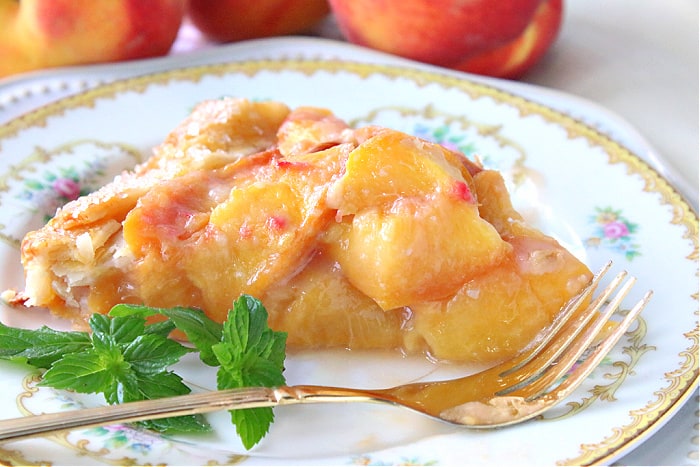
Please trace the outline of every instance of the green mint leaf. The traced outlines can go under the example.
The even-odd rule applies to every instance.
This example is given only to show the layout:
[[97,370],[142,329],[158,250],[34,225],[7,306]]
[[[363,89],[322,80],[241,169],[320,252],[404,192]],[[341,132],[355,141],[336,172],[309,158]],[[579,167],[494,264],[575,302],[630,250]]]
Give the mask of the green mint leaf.
[[[249,296],[244,295],[237,299],[224,324],[221,342],[212,346],[212,350],[220,364],[217,374],[217,388],[226,389],[248,386],[263,386],[272,387],[286,384],[283,372],[284,352],[287,334],[271,330],[268,326],[268,313],[260,301]],[[258,443],[267,433],[274,418],[274,413],[271,408],[230,410],[232,420],[244,446],[249,449]]]
[[157,308],[140,305],[120,304],[115,306],[110,310],[109,315],[115,317],[140,316],[144,318],[157,315],[165,316],[172,322],[177,329],[184,333],[187,338],[200,352],[200,359],[209,366],[218,366],[218,362],[210,349],[221,340],[223,326],[207,317],[203,311],[196,308],[175,307],[171,308]]
[[103,392],[104,388],[110,386],[113,376],[100,354],[93,349],[89,349],[84,351],[68,355],[53,364],[51,368],[44,373],[42,381],[38,384],[58,389],[67,389],[82,393],[96,393]]
[[139,336],[123,348],[123,356],[125,360],[129,362],[133,371],[140,375],[156,375],[160,373],[164,373],[168,367],[178,362],[180,358],[192,350],[175,341],[156,334],[147,334]]
[[145,334],[154,334],[162,336],[167,338],[174,329],[176,328],[174,323],[170,320],[161,321],[147,324],[145,330]]
[[217,388],[222,389],[245,387],[276,387],[284,385],[286,381],[279,367],[269,360],[258,358],[251,358],[250,360],[240,363],[242,364],[234,369],[231,366],[217,372]]
[[150,399],[155,399],[172,396],[187,394],[191,392],[190,388],[184,384],[181,377],[175,373],[171,372],[165,372],[161,374],[152,376],[140,375],[138,382],[141,397],[137,400]]
[[[274,413],[272,407],[263,407],[259,408],[241,409],[229,411],[232,423],[235,425],[237,434],[245,448],[249,450],[257,444],[269,431],[270,427],[274,420]],[[220,369],[217,374],[217,385],[218,389],[245,387],[260,386],[267,386],[248,376],[252,373],[246,373],[235,371],[223,371]],[[276,378],[277,384],[269,385],[272,387],[284,384],[284,378],[282,375],[281,382]],[[279,369],[275,367],[274,370],[281,375]]]
[[244,386],[252,386],[275,387],[284,385],[286,381],[283,375],[283,369],[275,363],[265,358],[260,357],[250,356],[246,362],[242,373]]
[[211,425],[207,422],[205,417],[200,414],[191,415],[149,420],[138,422],[139,425],[147,429],[163,433],[204,433],[213,431]]
[[[147,318],[160,315],[163,309],[155,307],[151,307],[143,305],[125,304],[119,304],[112,307],[107,316],[114,318],[126,318],[133,317],[146,319]],[[150,323],[146,325],[146,333],[158,334],[167,337],[177,326],[170,320],[166,319]]]
[[274,420],[274,413],[272,408],[266,407],[261,408],[255,408],[235,410],[230,411],[231,415],[231,421],[236,427],[237,432],[245,448],[249,450],[257,444],[269,431],[271,425]]
[[[178,395],[186,394],[190,392],[190,388],[183,383],[180,376],[172,372],[168,372],[157,375],[157,377],[143,377],[139,379],[138,384],[142,399],[154,399]],[[139,422],[139,425],[149,429],[161,432],[165,432],[198,433],[211,431],[211,427],[203,415],[189,415]]]
[[221,341],[223,325],[212,320],[201,310],[194,308],[186,308],[176,307],[162,311],[163,314],[173,321],[177,329],[183,332],[186,336],[189,342],[193,344],[200,353],[200,359],[206,364],[210,366],[218,366],[218,362],[212,352],[211,347]]
[[159,312],[159,308],[143,305],[129,304],[124,303],[113,306],[108,313],[108,316],[113,318],[118,317],[137,317],[146,318],[160,314]]
[[89,324],[93,332],[93,344],[103,345],[108,347],[115,344],[128,344],[145,332],[145,318],[137,317],[119,317],[111,318],[106,315],[96,313],[90,317]]
[[286,333],[273,331],[268,326],[268,314],[261,301],[248,295],[242,295],[234,304],[234,311],[236,315],[249,317],[245,351],[248,355],[256,355],[262,357],[275,363],[282,369],[285,357]]
[[287,335],[286,333],[276,332],[272,342],[267,349],[267,352],[265,356],[266,359],[275,364],[275,366],[283,370],[286,356],[286,339]]
[[109,381],[109,385],[102,391],[106,401],[110,404],[118,404],[128,402],[143,400],[137,375],[126,365],[118,369],[118,373]]
[[0,358],[8,360],[21,361],[38,368],[48,368],[55,362],[67,354],[78,352],[90,347],[91,343],[89,335],[84,332],[73,332],[57,331],[47,327],[34,330],[12,328],[0,323]]

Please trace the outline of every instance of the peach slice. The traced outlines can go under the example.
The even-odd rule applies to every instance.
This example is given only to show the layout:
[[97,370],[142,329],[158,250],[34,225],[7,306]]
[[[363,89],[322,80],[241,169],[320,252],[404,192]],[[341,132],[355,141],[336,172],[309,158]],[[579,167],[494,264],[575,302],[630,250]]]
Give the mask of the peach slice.
[[372,298],[385,310],[420,301],[441,299],[454,293],[467,280],[499,262],[508,251],[508,246],[489,223],[480,218],[477,204],[470,188],[471,176],[451,152],[439,145],[396,131],[387,130],[379,132],[365,141],[350,153],[344,175],[329,191],[329,205],[338,209],[339,216],[348,216],[332,236],[330,250],[354,286]]
[[329,207],[338,209],[340,215],[354,214],[365,208],[380,206],[394,201],[399,198],[414,197],[423,197],[439,193],[451,193],[468,201],[473,201],[469,187],[470,180],[466,180],[463,168],[453,163],[454,155],[444,147],[401,132],[388,130],[380,130],[352,151],[347,162],[345,175],[330,190],[328,198]]

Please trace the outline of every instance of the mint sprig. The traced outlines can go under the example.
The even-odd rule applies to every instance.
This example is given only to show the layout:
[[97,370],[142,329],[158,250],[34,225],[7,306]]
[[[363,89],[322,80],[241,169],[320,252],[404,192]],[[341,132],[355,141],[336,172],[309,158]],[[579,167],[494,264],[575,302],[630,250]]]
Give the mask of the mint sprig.
[[[276,387],[286,383],[282,372],[284,365],[284,352],[287,334],[273,331],[267,327],[267,312],[259,301],[249,296],[242,296],[234,305],[225,322],[221,342],[212,347],[213,352],[220,364],[217,374],[217,389],[227,389],[254,386]],[[249,449],[267,434],[275,416],[271,407],[230,410],[231,419],[244,446]]]
[[[89,321],[91,333],[58,331],[45,327],[35,330],[13,328],[0,324],[0,358],[25,363],[46,370],[39,385],[85,393],[102,393],[108,403],[113,404],[187,394],[190,390],[181,377],[168,369],[189,352],[198,351],[203,363],[217,367],[217,389],[261,386],[272,387],[285,384],[284,369],[286,333],[273,331],[267,325],[268,313],[260,301],[246,294],[235,301],[224,324],[215,322],[199,309],[182,307],[162,308],[123,304],[115,306],[108,315],[94,314]],[[232,420],[244,446],[249,450],[266,435],[275,417],[271,408],[230,410]],[[150,429],[163,432],[202,432],[212,429],[203,416],[193,415],[139,422]],[[188,347],[168,336],[175,328],[184,333],[194,348]],[[164,317],[161,321],[148,323],[148,318],[158,315]]]

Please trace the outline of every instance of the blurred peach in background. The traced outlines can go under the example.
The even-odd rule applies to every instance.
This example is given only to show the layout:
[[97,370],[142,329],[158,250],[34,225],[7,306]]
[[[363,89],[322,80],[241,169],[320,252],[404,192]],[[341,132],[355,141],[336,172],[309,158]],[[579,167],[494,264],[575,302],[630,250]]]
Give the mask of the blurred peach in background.
[[313,32],[315,26],[330,17],[337,28],[337,37],[359,45],[427,63],[495,77],[517,78],[539,61],[556,38],[561,24],[563,0],[206,0],[0,0],[0,78],[23,72],[62,66],[114,62],[160,56],[169,53],[183,22],[194,26],[210,46],[242,40]]

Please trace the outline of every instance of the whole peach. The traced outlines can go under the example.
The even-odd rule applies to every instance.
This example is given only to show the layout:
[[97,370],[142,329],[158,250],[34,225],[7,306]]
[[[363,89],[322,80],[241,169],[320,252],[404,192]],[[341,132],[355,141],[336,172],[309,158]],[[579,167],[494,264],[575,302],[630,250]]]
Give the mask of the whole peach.
[[[561,18],[561,0],[328,0],[342,34],[351,42],[418,61],[451,68],[463,67],[471,58],[509,46],[520,39],[546,4],[558,5],[559,16],[553,21],[543,23],[549,30],[543,31],[538,28],[536,32],[547,37],[546,49],[556,36]],[[497,67],[482,66],[478,72],[495,76],[503,76]],[[519,47],[513,47],[512,53],[520,51]],[[524,60],[529,65],[533,64],[528,60]]]
[[156,56],[166,54],[175,40],[184,15],[185,0],[0,0],[0,77],[31,70],[70,65],[118,61]]
[[312,27],[329,14],[330,8],[326,0],[188,0],[187,12],[191,21],[207,38],[219,42],[231,42],[248,39],[276,36],[303,32]]
[[562,20],[563,9],[562,0],[548,0],[540,5],[529,25],[518,38],[504,45],[469,57],[452,68],[472,73],[512,79],[518,79],[543,57],[557,37]]

